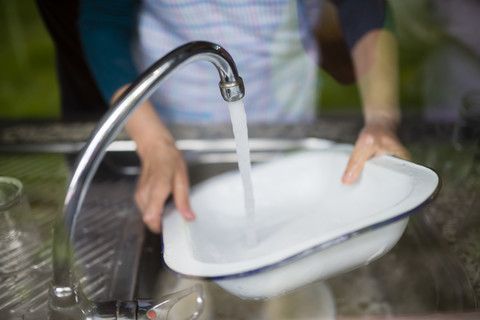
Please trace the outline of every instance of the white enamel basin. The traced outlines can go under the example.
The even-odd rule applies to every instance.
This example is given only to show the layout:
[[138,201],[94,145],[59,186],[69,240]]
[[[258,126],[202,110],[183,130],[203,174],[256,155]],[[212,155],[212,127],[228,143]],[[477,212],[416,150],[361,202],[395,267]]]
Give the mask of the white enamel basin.
[[247,246],[246,229],[247,220],[244,210],[242,183],[237,170],[214,177],[194,187],[191,192],[191,205],[198,218],[193,222],[186,222],[172,206],[166,209],[163,222],[164,260],[168,268],[182,276],[209,278],[228,291],[245,299],[265,299],[280,295],[318,280],[351,270],[368,263],[388,252],[400,238],[408,222],[408,217],[433,196],[439,184],[438,176],[431,169],[388,156],[377,157],[368,161],[358,182],[351,186],[342,185],[341,178],[352,150],[352,145],[334,145],[322,150],[296,152],[271,161],[253,166],[252,176],[256,205],[256,234],[259,242],[254,246]]

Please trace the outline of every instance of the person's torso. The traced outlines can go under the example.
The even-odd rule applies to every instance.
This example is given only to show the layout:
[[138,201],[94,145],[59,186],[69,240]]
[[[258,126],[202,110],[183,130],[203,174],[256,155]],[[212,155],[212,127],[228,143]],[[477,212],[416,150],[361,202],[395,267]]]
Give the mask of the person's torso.
[[[316,46],[309,36],[309,27],[304,18],[303,7],[293,0],[143,0],[139,14],[138,44],[135,51],[139,68],[145,69],[161,57],[175,48],[187,42],[199,40],[211,41],[222,46],[231,54],[244,81],[246,90],[244,101],[249,122],[288,122],[313,120],[316,97],[317,65]],[[161,117],[167,122],[192,123],[205,123],[229,121],[228,109],[219,92],[218,86],[219,76],[213,65],[205,61],[197,61],[186,66],[166,81],[152,98]]]

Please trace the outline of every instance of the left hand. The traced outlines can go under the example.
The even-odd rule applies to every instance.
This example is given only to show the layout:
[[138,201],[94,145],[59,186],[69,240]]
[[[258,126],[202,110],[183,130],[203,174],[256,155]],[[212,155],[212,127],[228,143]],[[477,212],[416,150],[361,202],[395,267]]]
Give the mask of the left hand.
[[399,140],[393,128],[382,124],[371,124],[365,126],[361,131],[357,140],[353,151],[351,155],[346,169],[342,178],[342,182],[347,185],[355,183],[359,177],[366,161],[374,156],[380,156],[386,154],[398,157],[407,160],[411,160],[411,157],[409,153]]

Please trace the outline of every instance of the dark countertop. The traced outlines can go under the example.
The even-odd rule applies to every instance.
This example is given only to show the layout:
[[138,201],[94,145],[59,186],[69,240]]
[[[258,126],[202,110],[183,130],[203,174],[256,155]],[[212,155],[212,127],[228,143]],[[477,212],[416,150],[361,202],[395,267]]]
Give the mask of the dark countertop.
[[[461,146],[452,143],[454,128],[452,124],[439,124],[427,123],[417,116],[405,117],[398,134],[412,154],[414,162],[430,167],[440,175],[442,183],[441,190],[433,201],[425,207],[424,212],[438,228],[447,248],[461,263],[478,299],[480,299],[480,159],[477,142],[468,142]],[[360,117],[339,115],[337,116],[326,116],[314,124],[298,126],[249,125],[249,136],[253,138],[292,138],[315,137],[341,142],[353,143],[362,125]],[[96,125],[92,123],[73,123],[69,124],[51,123],[38,123],[34,124],[11,124],[0,127],[0,148],[31,144],[38,145],[56,143],[83,143]],[[196,138],[213,139],[232,137],[230,125],[202,127],[182,126],[170,127],[173,134],[180,139]],[[129,139],[124,132],[120,134],[119,139]],[[475,147],[478,157],[474,160]]]

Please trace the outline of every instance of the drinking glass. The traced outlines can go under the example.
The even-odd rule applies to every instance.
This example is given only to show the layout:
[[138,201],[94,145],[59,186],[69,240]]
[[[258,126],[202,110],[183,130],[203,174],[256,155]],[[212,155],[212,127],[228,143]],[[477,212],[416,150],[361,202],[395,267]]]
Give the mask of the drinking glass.
[[25,240],[24,235],[29,232],[31,221],[30,207],[23,191],[23,185],[18,179],[11,177],[0,177],[0,274],[6,274],[18,271],[29,265],[26,259],[28,255],[29,245]]

